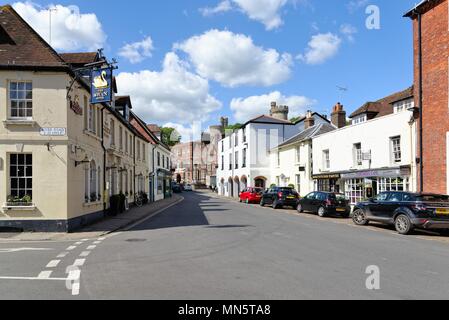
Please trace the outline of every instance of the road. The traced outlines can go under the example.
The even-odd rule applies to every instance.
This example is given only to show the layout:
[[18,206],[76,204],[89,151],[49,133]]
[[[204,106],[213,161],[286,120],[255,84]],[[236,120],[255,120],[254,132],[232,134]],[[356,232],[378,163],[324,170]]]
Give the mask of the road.
[[[297,215],[292,211],[250,206],[197,193],[184,194],[185,201],[130,229],[104,238],[70,242],[21,243],[7,242],[0,243],[0,299],[210,299],[214,300],[233,299],[449,299],[449,243],[425,240],[415,236],[404,237],[384,229],[354,227],[348,223],[334,219],[325,220],[309,215]],[[380,271],[380,290],[367,290],[366,283],[368,266],[377,266]]]

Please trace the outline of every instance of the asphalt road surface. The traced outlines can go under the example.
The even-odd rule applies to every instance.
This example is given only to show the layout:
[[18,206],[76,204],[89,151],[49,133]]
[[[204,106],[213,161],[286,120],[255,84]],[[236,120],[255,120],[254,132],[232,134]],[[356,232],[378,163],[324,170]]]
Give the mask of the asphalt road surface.
[[[425,240],[415,236],[404,237],[383,229],[355,227],[346,223],[337,223],[306,215],[296,215],[284,210],[275,211],[270,208],[250,206],[197,193],[184,193],[185,201],[130,229],[104,238],[67,242],[24,243],[0,242],[0,299],[238,299],[449,299],[449,243]],[[368,276],[366,272],[370,265],[379,269],[380,290],[368,290],[366,284]]]

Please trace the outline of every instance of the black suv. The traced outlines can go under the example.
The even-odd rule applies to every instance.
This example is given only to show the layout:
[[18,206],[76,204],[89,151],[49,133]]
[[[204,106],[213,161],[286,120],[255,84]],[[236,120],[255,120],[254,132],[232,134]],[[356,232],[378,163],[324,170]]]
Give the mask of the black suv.
[[270,205],[275,209],[284,207],[285,206],[290,206],[296,208],[299,197],[299,195],[293,188],[281,187],[272,187],[263,194],[260,204],[261,206]]
[[356,225],[366,225],[371,221],[378,222],[390,225],[394,225],[398,233],[405,235],[409,234],[414,228],[423,229],[449,229],[449,196],[445,195],[409,193],[405,192],[384,192],[366,202],[361,202],[354,207],[353,220]]
[[338,214],[344,218],[349,218],[351,210],[348,199],[342,194],[333,193],[327,192],[312,192],[304,198],[298,201],[297,209],[299,213],[308,212],[317,213],[320,217],[324,217],[328,215],[333,215]]

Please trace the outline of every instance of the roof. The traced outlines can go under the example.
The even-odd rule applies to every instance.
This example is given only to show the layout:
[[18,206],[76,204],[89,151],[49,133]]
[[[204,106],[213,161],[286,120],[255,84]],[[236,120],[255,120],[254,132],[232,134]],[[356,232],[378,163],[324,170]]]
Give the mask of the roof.
[[90,63],[96,62],[98,59],[98,52],[82,52],[80,53],[61,53],[59,54],[64,61],[72,65],[81,66],[83,66]]
[[115,105],[119,107],[124,106],[127,104],[130,109],[132,109],[131,97],[129,95],[127,96],[116,96],[115,99]]
[[372,114],[376,117],[380,117],[395,113],[394,110],[393,104],[400,101],[414,97],[414,87],[412,86],[405,90],[398,92],[386,97],[374,102],[368,102],[355,111],[350,115],[350,119],[360,115],[365,114]]
[[316,136],[330,132],[336,130],[336,127],[331,124],[326,123],[324,124],[319,124],[311,127],[303,131],[298,134],[287,140],[283,143],[279,145],[279,148],[288,146],[294,144],[300,143],[311,139],[315,137]]
[[272,123],[277,124],[275,123],[283,124],[287,124],[291,125],[292,123],[291,121],[280,119],[271,116],[265,115],[261,115],[248,121],[247,123]]
[[152,133],[160,133],[161,131],[160,127],[155,124],[148,124],[147,127]]
[[[321,117],[321,118],[329,123],[331,123],[331,121],[325,116],[316,112],[312,113],[312,116],[314,117],[316,116]],[[307,118],[307,116],[303,116],[303,117],[294,122],[294,126],[295,125],[306,120]]]
[[412,19],[416,18],[418,14],[422,14],[429,10],[435,6],[441,3],[446,0],[424,0],[411,9],[406,13],[405,13],[404,17],[408,17]]
[[25,68],[36,69],[43,68],[47,69],[51,68],[68,69],[67,64],[49,44],[26,22],[20,16],[10,5],[0,6],[0,67],[7,68]]

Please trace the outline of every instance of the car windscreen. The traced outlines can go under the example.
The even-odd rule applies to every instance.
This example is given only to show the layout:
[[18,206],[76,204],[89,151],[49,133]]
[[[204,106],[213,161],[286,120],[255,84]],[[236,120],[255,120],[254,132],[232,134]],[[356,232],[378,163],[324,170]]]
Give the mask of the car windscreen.
[[285,194],[297,194],[297,193],[294,189],[290,188],[280,188],[279,191]]

